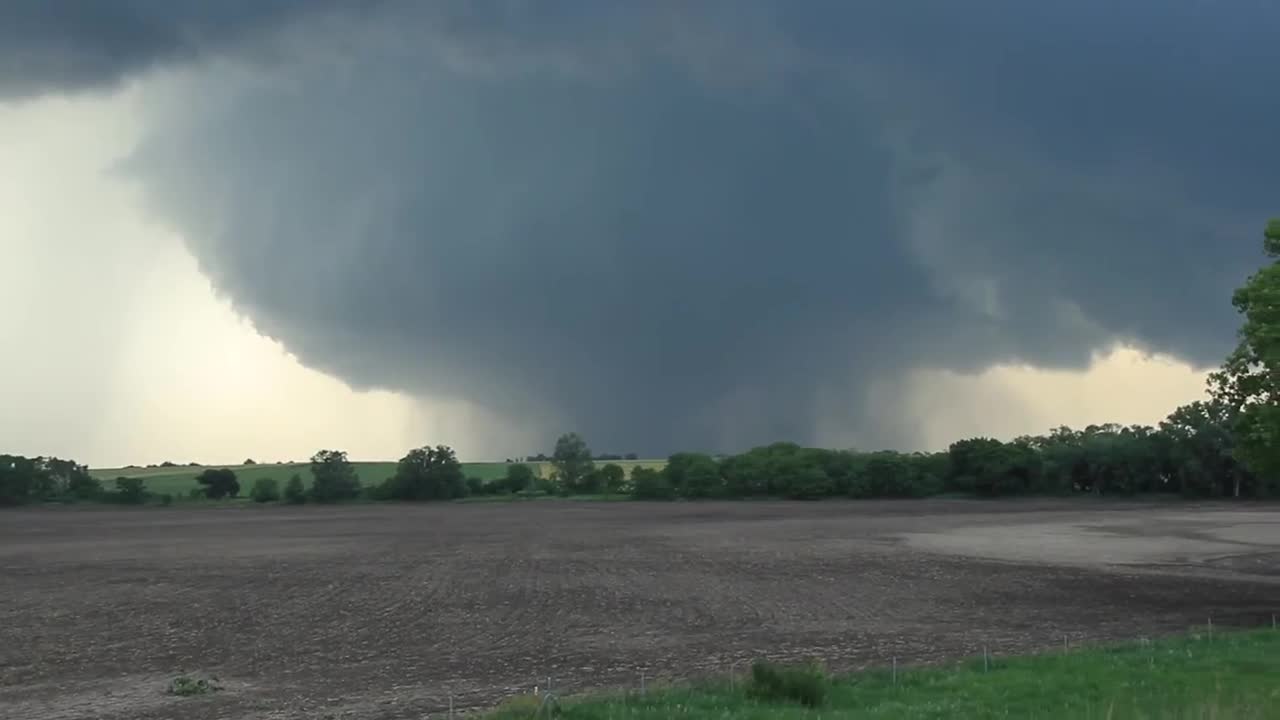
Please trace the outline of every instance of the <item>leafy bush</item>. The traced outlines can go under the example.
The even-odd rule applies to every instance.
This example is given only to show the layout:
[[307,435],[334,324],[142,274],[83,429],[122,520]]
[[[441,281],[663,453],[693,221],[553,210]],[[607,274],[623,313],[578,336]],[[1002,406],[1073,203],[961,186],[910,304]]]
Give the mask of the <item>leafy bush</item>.
[[294,473],[286,484],[284,491],[284,501],[291,504],[301,504],[305,503],[307,496],[307,491],[300,475]]
[[116,489],[112,499],[123,504],[142,504],[146,501],[148,494],[145,488],[144,479],[135,477],[118,477],[115,481]]
[[807,500],[817,499],[832,495],[834,485],[831,479],[823,469],[816,465],[807,465],[797,469],[790,479],[785,496],[790,499]]
[[471,476],[466,478],[465,483],[467,491],[467,495],[477,496],[485,494],[485,489],[486,489],[484,480],[478,477]]
[[665,473],[648,468],[637,466],[632,470],[632,497],[641,500],[669,500],[675,497],[675,491]]
[[256,479],[250,493],[250,497],[254,502],[261,503],[274,502],[280,500],[280,490],[277,481],[273,478],[264,477]]
[[516,493],[529,489],[533,485],[535,478],[533,469],[528,465],[521,463],[507,465],[505,478],[500,481],[507,492]]
[[223,689],[216,678],[201,678],[183,675],[173,679],[169,684],[168,689],[169,694],[180,696],[194,696],[210,694]]
[[197,483],[204,486],[206,496],[210,499],[218,499],[238,496],[240,491],[240,485],[234,471],[222,468],[220,469],[207,469],[201,472],[196,478]]
[[752,667],[752,676],[747,688],[747,694],[754,699],[766,702],[794,702],[810,707],[819,707],[825,703],[830,683],[824,672],[817,665],[797,666],[780,666],[765,662],[756,662]]
[[722,495],[725,487],[718,463],[709,456],[701,453],[685,453],[671,455],[663,472],[670,486],[681,496],[692,498],[704,498]]
[[561,485],[555,479],[539,476],[534,479],[533,492],[544,495],[554,495],[559,493]]
[[394,494],[394,478],[387,478],[382,482],[369,485],[362,488],[362,494],[365,499],[376,501],[385,501],[395,499]]
[[159,496],[159,503],[163,506],[169,506],[173,504],[174,498],[172,494],[168,493],[164,493]]
[[69,478],[67,485],[67,494],[71,497],[78,500],[95,500],[100,499],[104,491],[99,480],[85,473],[77,473]]
[[623,492],[626,475],[624,469],[620,466],[614,463],[608,463],[597,470],[601,478],[604,491],[613,494]]

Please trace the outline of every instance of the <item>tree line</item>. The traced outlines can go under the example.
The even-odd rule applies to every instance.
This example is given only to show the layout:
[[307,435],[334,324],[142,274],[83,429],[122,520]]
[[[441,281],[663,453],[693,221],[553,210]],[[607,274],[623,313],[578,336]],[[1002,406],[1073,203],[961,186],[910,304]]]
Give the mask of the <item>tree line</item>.
[[[810,448],[783,441],[726,457],[686,451],[670,456],[662,470],[635,464],[628,470],[622,465],[636,456],[593,455],[582,436],[572,432],[559,438],[552,454],[535,456],[550,462],[555,471],[545,479],[527,464],[508,462],[505,476],[494,480],[469,479],[452,449],[443,445],[414,449],[401,458],[392,477],[365,487],[345,452],[325,449],[311,457],[309,484],[295,473],[281,490],[274,479],[258,479],[249,495],[260,502],[337,502],[357,499],[427,501],[500,494],[625,495],[638,499],[781,497],[799,499],[834,497],[924,497],[950,493],[982,496],[1161,493],[1191,497],[1267,497],[1280,492],[1280,220],[1272,220],[1264,230],[1263,249],[1270,262],[1248,279],[1231,300],[1243,317],[1238,346],[1210,378],[1208,399],[1179,407],[1157,426],[1090,425],[1082,430],[1060,427],[1044,435],[1020,437],[1008,442],[983,437],[961,440],[939,453],[864,452]],[[77,499],[139,504],[150,499],[142,479],[119,477],[108,490],[76,461],[0,454],[0,505]],[[233,470],[210,468],[197,475],[198,493],[213,499],[239,496],[241,488]]]

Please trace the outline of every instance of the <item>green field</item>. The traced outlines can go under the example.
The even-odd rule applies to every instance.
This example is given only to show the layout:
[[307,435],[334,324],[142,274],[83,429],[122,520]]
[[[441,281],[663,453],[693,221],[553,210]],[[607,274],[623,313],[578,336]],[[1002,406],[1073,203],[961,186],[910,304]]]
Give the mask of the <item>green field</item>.
[[[825,684],[827,695],[820,707],[810,708],[781,699],[759,700],[748,697],[749,673],[732,681],[562,701],[559,717],[586,720],[602,719],[729,718],[782,720],[842,717],[943,719],[948,718],[1109,718],[1272,718],[1280,714],[1280,631],[1270,629],[1237,633],[1196,633],[1175,639],[1015,658],[993,658],[988,665],[980,658],[949,668],[888,668],[837,678]],[[534,717],[541,700],[517,697],[489,717],[506,719]]]
[[[143,477],[147,488],[151,493],[172,495],[177,498],[186,497],[191,490],[199,487],[194,478],[207,468],[227,468],[235,471],[244,496],[258,478],[274,478],[282,485],[295,473],[301,475],[304,481],[309,483],[311,479],[308,462],[284,464],[224,465],[161,467],[150,468],[140,467],[91,469],[90,473],[107,484],[118,477]],[[378,484],[395,473],[396,462],[353,462],[363,485]],[[504,462],[472,462],[463,464],[466,476],[489,480],[500,478],[506,474],[508,464]],[[629,473],[632,467],[639,466],[660,469],[666,465],[664,460],[640,460],[636,461],[618,461]],[[540,477],[550,477],[552,470],[551,462],[534,462],[529,464]]]

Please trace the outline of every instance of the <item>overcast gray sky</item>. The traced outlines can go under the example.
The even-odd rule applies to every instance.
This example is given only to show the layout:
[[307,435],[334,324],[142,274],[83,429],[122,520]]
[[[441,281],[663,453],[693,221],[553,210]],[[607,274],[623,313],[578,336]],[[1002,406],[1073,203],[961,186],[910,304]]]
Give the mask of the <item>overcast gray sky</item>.
[[494,459],[548,448],[559,431],[579,429],[601,450],[664,453],[685,448],[732,450],[775,439],[861,447],[936,448],[967,434],[1013,435],[1093,422],[1152,422],[1203,392],[1204,370],[1228,351],[1235,325],[1228,295],[1258,262],[1258,235],[1280,188],[1280,140],[1267,119],[1280,115],[1280,96],[1267,90],[1280,53],[1273,39],[1280,13],[1272,3],[1084,2],[1047,6],[992,0],[969,3],[607,2],[368,2],[221,2],[18,0],[0,7],[0,245],[8,269],[0,294],[7,351],[0,355],[0,451],[70,456],[97,465],[183,460],[300,459],[320,447],[347,448],[356,458],[395,458],[411,445],[451,443],[468,459]]

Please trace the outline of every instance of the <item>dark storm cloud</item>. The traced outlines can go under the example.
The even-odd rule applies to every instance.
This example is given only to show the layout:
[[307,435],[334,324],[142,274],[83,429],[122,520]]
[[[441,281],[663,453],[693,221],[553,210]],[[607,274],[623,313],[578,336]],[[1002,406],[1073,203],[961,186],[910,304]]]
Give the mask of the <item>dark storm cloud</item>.
[[0,99],[24,97],[62,90],[110,86],[129,74],[167,63],[195,60],[222,51],[246,51],[249,44],[285,26],[300,16],[313,16],[341,8],[352,12],[381,5],[383,1],[347,2],[340,0],[4,0],[0,5]]
[[867,406],[868,385],[915,367],[976,369],[1010,359],[1057,367],[1084,365],[1092,351],[1122,341],[1212,364],[1228,349],[1234,324],[1228,294],[1256,261],[1257,234],[1280,189],[1280,96],[1271,90],[1280,62],[1276,5],[1244,2],[911,3],[765,2],[647,4],[585,1],[541,3],[482,2],[395,6],[337,28],[299,21],[294,43],[259,76],[213,69],[160,97],[134,166],[158,212],[177,225],[219,290],[304,361],[356,384],[470,399],[547,432],[578,427],[602,447],[660,452],[679,447],[729,448],[779,438],[812,439],[821,424],[840,427],[861,445],[914,443],[894,408]]

